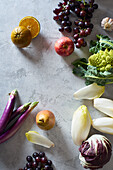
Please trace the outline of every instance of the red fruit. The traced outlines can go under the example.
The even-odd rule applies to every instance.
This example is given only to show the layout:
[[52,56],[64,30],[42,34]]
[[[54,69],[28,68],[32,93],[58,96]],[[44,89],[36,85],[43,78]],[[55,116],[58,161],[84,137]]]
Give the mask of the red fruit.
[[66,37],[63,37],[59,39],[55,42],[55,47],[54,47],[56,52],[61,56],[68,56],[72,54],[74,50],[74,44],[72,40],[70,38]]

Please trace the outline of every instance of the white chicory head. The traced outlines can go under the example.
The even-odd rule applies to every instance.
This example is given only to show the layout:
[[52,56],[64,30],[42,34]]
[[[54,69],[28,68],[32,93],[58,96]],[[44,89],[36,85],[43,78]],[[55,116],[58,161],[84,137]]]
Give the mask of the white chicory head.
[[37,144],[41,146],[43,146],[47,148],[54,147],[54,143],[46,137],[39,134],[38,132],[34,131],[27,131],[29,132],[25,132],[27,133],[25,134],[28,140],[29,141],[35,144]]
[[79,100],[82,99],[86,99],[91,100],[97,98],[98,98],[103,94],[105,90],[105,86],[100,86],[95,83],[92,84],[87,86],[83,88],[82,88],[74,93],[74,95],[75,99]]
[[93,118],[92,123],[93,128],[97,129],[99,131],[104,133],[111,134],[113,135],[113,118],[107,117],[104,117],[100,118],[94,119]]
[[103,98],[96,98],[98,99],[94,99],[94,107],[98,110],[102,112],[111,117],[113,117],[113,101],[109,99]]
[[91,125],[91,117],[89,112],[86,106],[84,105],[81,106],[74,112],[72,122],[71,130],[71,134],[73,141],[75,145],[81,145],[81,143],[85,140],[86,140],[87,137],[89,133]]

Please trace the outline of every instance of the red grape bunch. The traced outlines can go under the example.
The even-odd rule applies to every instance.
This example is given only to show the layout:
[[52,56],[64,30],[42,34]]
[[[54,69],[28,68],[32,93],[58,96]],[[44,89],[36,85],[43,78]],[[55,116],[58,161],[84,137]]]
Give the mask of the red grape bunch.
[[41,169],[46,170],[53,170],[52,163],[52,161],[47,159],[47,158],[44,152],[41,152],[37,153],[39,152],[34,152],[32,156],[28,155],[26,158],[26,160],[27,162],[25,167],[18,170],[43,170]]
[[[52,18],[56,21],[59,22],[61,26],[60,25],[59,31],[61,32],[65,31],[69,33],[73,31],[73,36],[74,40],[73,40],[76,46],[76,48],[80,48],[81,46],[85,47],[87,44],[83,37],[85,37],[91,34],[91,32],[93,28],[93,24],[91,23],[91,19],[93,16],[93,14],[94,10],[98,8],[98,6],[95,2],[94,4],[94,0],[88,0],[90,1],[82,0],[63,0],[63,2],[59,2],[58,5],[58,7],[53,10],[53,13],[56,15]],[[70,19],[69,17],[71,13],[75,14],[79,19],[74,21],[74,24],[75,26],[72,30],[72,22],[68,19]]]

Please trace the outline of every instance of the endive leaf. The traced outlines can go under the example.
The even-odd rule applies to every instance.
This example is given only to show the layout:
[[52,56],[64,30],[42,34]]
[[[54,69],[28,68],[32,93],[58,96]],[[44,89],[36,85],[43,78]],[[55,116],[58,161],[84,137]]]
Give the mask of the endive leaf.
[[95,83],[92,84],[87,86],[83,88],[82,88],[76,92],[75,91],[74,96],[77,100],[84,99],[92,100],[93,99],[98,98],[103,94],[105,90],[105,86],[100,86]]
[[43,146],[47,148],[49,148],[53,146],[54,148],[54,143],[48,139],[48,138],[41,135],[37,132],[35,131],[29,131],[26,133],[25,134],[28,140],[29,141],[35,144],[37,144],[41,146]]
[[113,118],[105,117],[101,117],[103,118],[94,119],[92,120],[92,124],[93,128],[94,128],[101,132],[109,134],[113,134]]
[[89,112],[86,106],[84,105],[81,106],[75,111],[73,116],[71,130],[71,134],[73,141],[75,145],[81,145],[81,143],[85,140],[86,140],[87,137],[89,133],[91,125],[91,117]]
[[96,98],[98,99],[94,99],[94,107],[98,110],[102,112],[111,117],[113,117],[113,101],[109,99],[103,98]]

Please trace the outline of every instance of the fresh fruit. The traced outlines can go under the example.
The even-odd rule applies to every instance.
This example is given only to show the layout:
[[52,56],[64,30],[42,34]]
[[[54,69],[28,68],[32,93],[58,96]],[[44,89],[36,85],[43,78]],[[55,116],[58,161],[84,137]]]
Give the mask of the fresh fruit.
[[35,131],[30,131],[25,133],[26,137],[28,140],[29,141],[35,144],[37,144],[41,146],[43,146],[47,148],[54,147],[54,143],[48,139],[48,138],[41,135],[37,132]]
[[53,113],[51,111],[47,110],[42,110],[44,111],[41,111],[37,114],[36,119],[36,123],[38,126],[40,128],[44,130],[49,130],[54,127],[55,123],[55,117]]
[[[25,166],[23,167],[25,168],[21,168],[18,170],[53,170],[52,163],[52,161],[47,158],[45,152],[35,152],[31,155],[39,155],[37,157],[31,156],[27,156],[26,159],[27,161]],[[28,158],[30,157],[30,162]]]
[[66,37],[61,37],[63,38],[58,39],[55,44],[55,50],[59,55],[64,56],[68,56],[72,54],[74,50],[74,44],[72,40],[70,38]]
[[15,28],[14,28],[11,34],[11,39],[14,44],[18,47],[20,48],[27,47],[30,43],[32,39],[31,33],[28,29],[23,26],[19,26]]
[[[93,16],[93,14],[94,10],[98,8],[98,6],[96,3],[95,5],[93,0],[91,1],[89,0],[89,2],[81,0],[75,1],[77,0],[64,0],[64,2],[63,3],[59,2],[58,4],[58,8],[55,8],[53,11],[53,13],[56,15],[52,18],[56,21],[60,24],[61,24],[62,28],[59,28],[60,33],[61,32],[65,31],[69,33],[72,32],[72,28],[71,28],[72,23],[69,16],[71,13],[75,14],[75,17],[79,17],[79,19],[76,19],[74,22],[74,23],[76,26],[77,27],[73,29],[73,33],[76,34],[78,34],[79,37],[85,37],[91,34],[91,32],[93,28],[93,24],[90,23],[91,19]],[[88,44],[84,41],[83,45],[77,42],[75,42],[75,38],[73,39],[74,43],[76,46],[76,48],[80,48],[82,46],[84,47]],[[80,30],[84,30],[81,33],[80,32],[79,34]],[[92,29],[90,30],[86,29],[88,28]],[[63,22],[65,23],[63,24],[62,24]],[[67,21],[65,22],[63,21]],[[71,24],[69,24],[70,22]]]
[[19,26],[23,26],[28,29],[30,30],[32,36],[32,40],[34,38],[39,34],[40,30],[40,25],[39,21],[35,18],[31,16],[27,16],[25,17],[20,21]]

